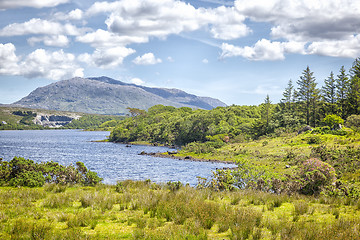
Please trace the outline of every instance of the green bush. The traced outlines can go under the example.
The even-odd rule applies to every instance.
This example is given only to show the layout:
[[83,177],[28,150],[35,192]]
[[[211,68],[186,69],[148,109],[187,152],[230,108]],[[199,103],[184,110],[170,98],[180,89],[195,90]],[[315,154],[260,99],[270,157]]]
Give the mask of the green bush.
[[13,178],[10,180],[9,185],[11,186],[18,187],[16,186],[35,187],[39,187],[43,186],[45,182],[45,178],[42,174],[41,172],[31,171],[22,171]]
[[[98,177],[97,173],[87,170],[83,163],[79,162],[77,164],[77,168],[71,165],[67,166],[63,166],[55,162],[36,163],[31,160],[19,157],[15,157],[9,162],[0,160],[0,185],[33,187],[39,187],[43,186],[45,182],[49,183],[64,184],[62,185],[71,184],[82,184],[92,186],[94,186],[102,181],[102,178]],[[54,188],[49,186],[46,188]],[[63,190],[57,189],[61,192]]]
[[360,115],[352,115],[348,117],[346,121],[346,126],[354,130],[355,131],[360,131]]
[[327,115],[322,121],[324,124],[330,128],[335,130],[340,128],[341,127],[339,126],[344,124],[344,120],[340,117],[336,115],[332,114],[331,115]]

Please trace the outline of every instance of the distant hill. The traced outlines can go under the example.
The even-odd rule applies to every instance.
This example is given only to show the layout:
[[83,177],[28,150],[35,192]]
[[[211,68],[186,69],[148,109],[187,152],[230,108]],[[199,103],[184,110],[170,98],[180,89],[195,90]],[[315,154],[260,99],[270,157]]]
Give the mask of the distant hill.
[[197,108],[204,109],[211,109],[220,106],[226,106],[226,104],[214,98],[196,96],[177,89],[153,88],[129,84],[106,77],[99,77],[95,78],[73,78],[68,80],[64,80],[42,87],[36,89],[27,96],[14,103],[18,106],[34,108],[38,108],[65,111],[105,114],[117,114],[122,115],[127,113],[126,107],[143,109],[147,109],[155,105],[160,104],[168,106]]

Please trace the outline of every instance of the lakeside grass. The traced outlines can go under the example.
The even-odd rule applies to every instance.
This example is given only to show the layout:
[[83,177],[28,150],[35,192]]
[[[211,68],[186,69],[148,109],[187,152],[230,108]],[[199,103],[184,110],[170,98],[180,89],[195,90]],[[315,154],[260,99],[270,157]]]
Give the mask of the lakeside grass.
[[[348,135],[343,136],[328,134],[314,134],[308,133],[302,134],[290,133],[284,134],[279,137],[264,137],[257,140],[246,141],[239,143],[229,143],[222,147],[206,153],[198,153],[181,150],[179,153],[173,156],[184,157],[189,156],[196,159],[214,160],[228,162],[234,162],[246,160],[253,165],[258,166],[266,167],[272,172],[280,174],[293,174],[297,169],[299,163],[309,158],[313,157],[312,149],[320,146],[324,146],[330,149],[337,150],[343,150],[349,148],[360,148],[360,133],[350,131]],[[311,142],[312,138],[315,138],[319,142],[315,143]]]
[[149,181],[128,181],[120,182],[117,186],[105,185],[100,185],[96,187],[69,187],[58,185],[47,185],[41,188],[20,188],[0,187],[0,239],[357,239],[360,235],[360,201],[356,199],[323,197],[314,198],[297,195],[291,196],[252,191],[217,192],[209,189],[197,189],[186,186],[179,186],[175,184],[156,184]]

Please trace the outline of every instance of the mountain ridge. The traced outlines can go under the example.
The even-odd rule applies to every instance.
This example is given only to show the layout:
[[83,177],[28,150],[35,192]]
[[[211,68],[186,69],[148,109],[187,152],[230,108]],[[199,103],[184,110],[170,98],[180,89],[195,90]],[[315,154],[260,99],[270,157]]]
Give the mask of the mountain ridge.
[[80,77],[59,81],[36,89],[27,96],[13,104],[24,107],[39,108],[55,110],[79,112],[89,113],[104,114],[123,115],[128,112],[126,108],[130,107],[142,109],[146,110],[152,106],[159,104],[177,107],[185,107],[205,109],[211,109],[220,106],[226,106],[226,104],[217,99],[208,97],[200,97],[178,89],[154,88],[127,83],[103,76],[101,77],[79,78]]

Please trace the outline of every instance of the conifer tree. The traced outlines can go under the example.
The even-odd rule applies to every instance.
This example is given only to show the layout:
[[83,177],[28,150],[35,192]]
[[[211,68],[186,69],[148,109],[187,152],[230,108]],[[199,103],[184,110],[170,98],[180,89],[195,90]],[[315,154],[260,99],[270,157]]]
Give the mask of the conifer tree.
[[291,111],[292,107],[292,104],[294,96],[294,87],[292,83],[292,80],[290,79],[287,86],[284,91],[283,94],[283,99],[281,99],[281,102],[284,104],[286,112],[287,111]]
[[336,83],[333,72],[331,72],[329,77],[324,81],[324,85],[322,88],[322,98],[326,105],[327,105],[327,109],[325,109],[327,113],[334,114],[336,113],[336,104],[335,106],[336,100]]
[[350,88],[350,80],[347,74],[344,66],[342,66],[340,70],[340,71],[339,75],[337,75],[336,84],[336,95],[338,108],[341,116],[344,120],[346,118],[347,114],[346,115],[347,109],[347,103],[346,101],[348,97]]
[[262,108],[261,117],[265,124],[265,132],[268,133],[269,131],[269,126],[271,115],[271,102],[269,96],[270,95],[267,95],[264,101],[263,107]]
[[317,118],[318,112],[317,112],[319,97],[319,89],[316,88],[317,86],[316,80],[312,73],[308,65],[307,67],[303,72],[303,74],[297,82],[298,86],[297,94],[297,98],[301,106],[301,108],[305,115],[306,120],[306,124],[311,125],[315,127],[318,120]]
[[354,62],[352,67],[350,70],[350,88],[348,97],[349,113],[347,114],[359,114],[360,110],[360,58],[357,58]]

